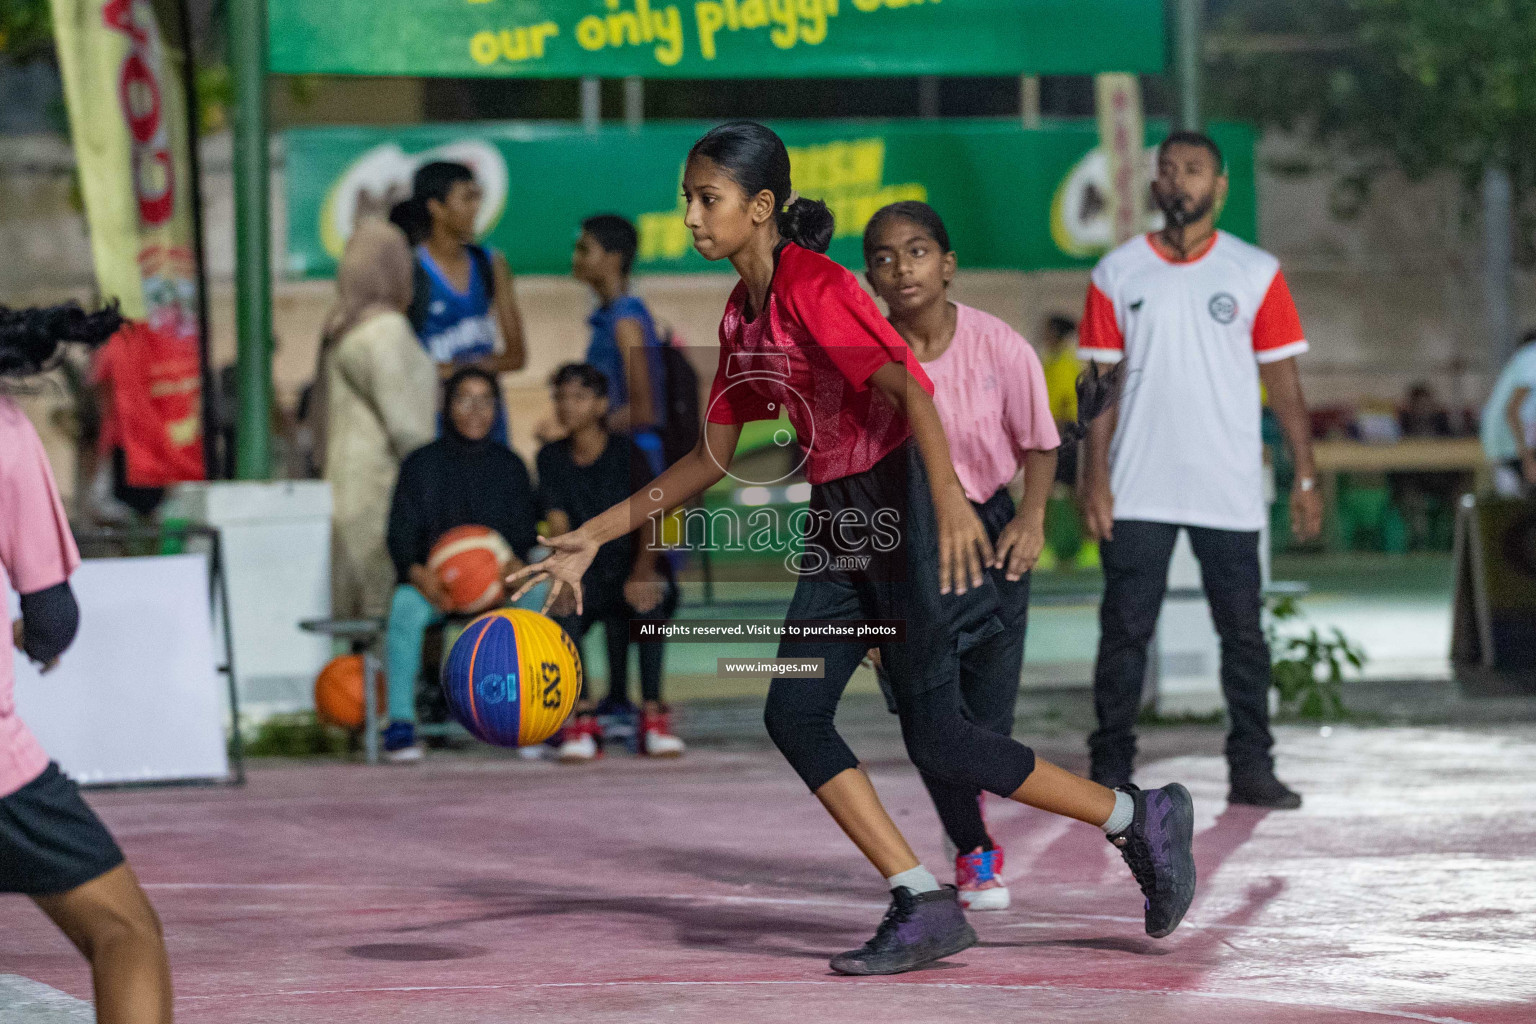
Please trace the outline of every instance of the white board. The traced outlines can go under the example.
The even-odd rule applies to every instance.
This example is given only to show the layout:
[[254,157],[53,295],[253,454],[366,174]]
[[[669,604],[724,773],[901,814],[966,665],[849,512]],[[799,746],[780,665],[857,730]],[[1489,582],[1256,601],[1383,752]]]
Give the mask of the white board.
[[80,632],[55,669],[43,676],[22,654],[16,654],[18,712],[51,757],[81,784],[224,779],[229,771],[225,734],[228,686],[217,669],[206,555],[189,554],[151,557],[85,560],[70,580],[81,610]]

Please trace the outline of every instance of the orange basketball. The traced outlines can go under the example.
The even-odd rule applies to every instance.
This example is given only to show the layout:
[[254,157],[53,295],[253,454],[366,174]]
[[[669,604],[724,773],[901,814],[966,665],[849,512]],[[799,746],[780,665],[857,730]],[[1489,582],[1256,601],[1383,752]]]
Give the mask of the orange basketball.
[[[326,664],[316,679],[314,696],[317,716],[324,722],[349,729],[359,729],[365,725],[364,662],[363,655],[353,654],[336,657]],[[387,699],[383,676],[381,672],[376,684],[377,708],[380,715],[384,715]]]
[[470,613],[483,611],[499,603],[504,594],[503,567],[511,560],[512,552],[506,541],[494,530],[479,525],[466,525],[449,530],[432,547],[427,566],[430,571],[436,573],[457,612]]

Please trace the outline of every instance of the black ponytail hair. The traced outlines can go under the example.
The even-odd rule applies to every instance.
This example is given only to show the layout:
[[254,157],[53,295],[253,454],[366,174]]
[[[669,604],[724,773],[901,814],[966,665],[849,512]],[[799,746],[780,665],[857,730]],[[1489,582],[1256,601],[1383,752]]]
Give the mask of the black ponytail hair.
[[952,251],[951,241],[942,218],[934,208],[922,201],[908,200],[889,204],[879,209],[867,223],[863,237],[863,248],[866,264],[871,261],[877,237],[886,224],[893,220],[904,220],[910,222],[928,233],[946,254]]
[[835,218],[824,202],[797,197],[791,202],[792,186],[788,151],[780,137],[766,126],[750,121],[734,121],[717,126],[698,140],[690,150],[688,158],[703,157],[717,164],[751,197],[765,190],[771,192],[775,200],[777,225],[781,236],[802,247],[818,253],[826,252],[834,236]]
[[0,376],[31,376],[50,368],[63,343],[73,342],[95,347],[103,343],[120,329],[125,321],[114,301],[97,312],[88,313],[78,303],[72,302],[53,306],[16,309],[0,306]]

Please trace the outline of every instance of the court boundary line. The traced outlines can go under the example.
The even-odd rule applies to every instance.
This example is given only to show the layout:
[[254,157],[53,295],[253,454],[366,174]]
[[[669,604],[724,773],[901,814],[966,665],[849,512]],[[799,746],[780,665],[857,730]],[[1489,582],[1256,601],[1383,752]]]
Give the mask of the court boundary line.
[[[481,985],[393,986],[341,989],[321,989],[177,996],[177,1002],[368,994],[495,991],[534,991],[548,989],[666,987],[798,986],[803,987],[876,987],[915,983],[851,979],[845,980],[650,980],[591,982],[502,983]],[[1180,990],[1152,988],[969,982],[934,982],[921,984],[923,989],[970,990],[1065,993],[1142,994],[1171,997],[1185,996],[1210,1000],[1226,1000],[1364,1014],[1434,1024],[1477,1024],[1460,1018],[1433,1016],[1412,1011],[1371,1008],[1345,1004],[1310,1002],[1277,995],[1233,994],[1209,990]]]

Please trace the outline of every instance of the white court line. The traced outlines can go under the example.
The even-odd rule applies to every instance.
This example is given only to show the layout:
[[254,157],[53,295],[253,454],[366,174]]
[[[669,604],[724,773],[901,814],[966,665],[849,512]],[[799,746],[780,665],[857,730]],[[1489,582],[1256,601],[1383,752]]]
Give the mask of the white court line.
[[[451,897],[453,893],[437,886],[357,885],[314,883],[144,883],[145,890],[172,890],[211,891],[224,890],[290,891],[351,891],[372,890],[431,893],[439,897]],[[749,905],[770,905],[792,907],[827,907],[845,909],[882,910],[889,906],[887,902],[805,898],[763,897],[726,894],[649,894],[630,897],[615,895],[613,899],[669,900],[687,902],[712,902]],[[1033,916],[1058,919],[1107,922],[1140,925],[1144,920],[1140,917],[1064,912],[1028,911]],[[1211,924],[1205,926],[1187,918],[1181,927],[1187,930],[1286,932],[1294,929],[1282,926]],[[1002,927],[1036,927],[1032,922],[995,922]],[[472,897],[466,897],[460,902],[468,902]]]
[[95,1015],[90,1004],[44,984],[18,975],[0,974],[0,1021],[24,1021],[28,1024],[94,1024]]
[[[292,891],[389,891],[430,893],[440,898],[437,903],[449,906],[473,901],[473,897],[454,898],[454,892],[435,886],[379,885],[355,885],[320,883],[144,883],[145,890],[217,891],[222,890]],[[887,902],[807,898],[768,897],[703,893],[697,894],[677,894],[615,895],[612,899],[659,900],[795,907],[820,907],[867,910],[885,910]],[[1183,932],[1205,931],[1238,933],[1287,934],[1313,930],[1307,925],[1279,925],[1204,923],[1186,917],[1180,927]],[[1025,913],[1034,918],[1047,918],[1058,921],[1104,922],[1118,924],[1143,925],[1143,917],[1054,911],[1030,910]],[[1045,928],[1053,925],[1039,920],[1011,921],[989,919],[987,924],[1000,928]],[[1382,937],[1413,944],[1413,938],[1386,932]],[[419,907],[381,907],[375,904],[369,907],[374,910],[415,910]],[[1505,952],[1497,946],[1483,951]]]
[[[807,987],[887,986],[914,983],[865,981],[850,979],[837,981],[746,980],[714,981],[645,981],[518,983],[475,985],[373,987],[341,989],[291,990],[177,997],[179,1001],[210,1001],[259,998],[434,992],[496,991],[592,988],[791,986]],[[937,982],[919,984],[925,989],[1114,994],[1142,994],[1246,1002],[1358,1013],[1435,1024],[1475,1024],[1460,1018],[1431,1016],[1408,1011],[1379,1009],[1342,1003],[1321,1003],[1268,994],[1233,994],[1203,990],[1180,990],[1037,984],[1001,984]]]

